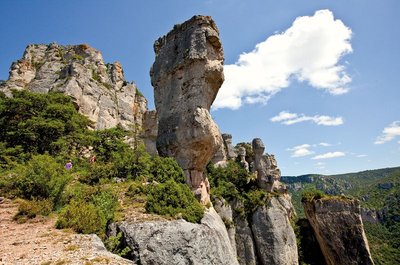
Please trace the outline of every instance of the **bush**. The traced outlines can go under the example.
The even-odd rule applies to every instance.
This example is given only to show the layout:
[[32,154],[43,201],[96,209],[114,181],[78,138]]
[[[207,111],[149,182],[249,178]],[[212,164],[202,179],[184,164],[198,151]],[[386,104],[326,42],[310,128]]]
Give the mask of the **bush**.
[[320,199],[326,196],[326,195],[323,191],[317,190],[310,190],[302,193],[302,197],[301,201],[304,202],[312,202],[314,200]]
[[155,185],[149,190],[145,207],[148,212],[150,212],[162,215],[167,215],[172,217],[176,217],[180,216],[184,219],[190,222],[199,223],[204,214],[204,210],[200,203],[196,199],[186,184],[177,183],[173,180],[169,180],[164,183]]
[[122,232],[120,232],[115,236],[109,236],[105,242],[105,245],[108,250],[122,257],[127,258],[133,258],[132,254],[132,249],[128,246],[127,246],[125,241],[123,240],[123,236]]
[[151,176],[150,174],[149,182],[150,181],[154,181],[163,183],[171,179],[179,183],[185,183],[185,179],[183,171],[178,164],[174,158],[166,157],[162,157],[156,156],[152,158]]
[[79,233],[95,233],[102,237],[104,237],[107,225],[114,219],[115,213],[118,203],[116,196],[112,192],[111,190],[104,190],[96,189],[92,187],[80,184],[68,190],[67,198],[68,204],[65,208],[61,210],[56,226],[58,228],[70,228]]
[[51,199],[54,205],[57,205],[64,189],[69,180],[69,176],[63,167],[59,164],[51,157],[47,155],[36,155],[29,160],[26,165],[19,165],[15,170],[15,177],[11,179],[11,186],[15,191],[17,196],[30,200],[40,200]]
[[31,201],[25,200],[19,199],[21,200],[18,200],[19,205],[17,214],[12,218],[18,222],[18,223],[22,223],[26,221],[28,219],[34,218],[38,215],[42,215],[45,216],[49,215],[52,211],[53,207],[53,203],[50,199],[38,201],[36,200]]
[[70,204],[63,209],[60,213],[59,218],[56,223],[56,228],[71,228],[75,231],[79,233],[89,234],[94,233],[100,235],[104,235],[105,225],[106,227],[106,221],[105,217],[97,207],[93,203],[83,202],[85,201],[72,200]]

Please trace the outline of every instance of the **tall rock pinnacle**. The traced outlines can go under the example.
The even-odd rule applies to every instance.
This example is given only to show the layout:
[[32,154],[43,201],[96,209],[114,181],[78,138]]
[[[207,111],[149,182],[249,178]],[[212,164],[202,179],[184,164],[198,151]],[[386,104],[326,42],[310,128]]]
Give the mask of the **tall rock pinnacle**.
[[182,24],[176,26],[166,35],[160,38],[155,42],[154,47],[156,58],[150,73],[155,96],[155,104],[158,116],[158,127],[157,148],[160,155],[175,157],[185,173],[187,183],[200,201],[205,204],[209,201],[209,183],[203,172],[207,164],[222,143],[221,135],[217,126],[212,119],[209,110],[224,79],[223,72],[223,51],[219,37],[219,32],[213,20],[208,16],[195,16]]

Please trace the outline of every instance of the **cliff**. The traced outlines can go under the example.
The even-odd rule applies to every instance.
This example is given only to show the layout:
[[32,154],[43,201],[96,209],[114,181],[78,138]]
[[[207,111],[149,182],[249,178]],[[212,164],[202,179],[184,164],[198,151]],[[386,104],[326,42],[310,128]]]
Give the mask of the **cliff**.
[[35,92],[46,93],[51,91],[64,93],[72,97],[80,113],[86,116],[93,121],[93,129],[106,129],[120,125],[124,128],[139,131],[142,126],[143,116],[147,108],[147,101],[140,93],[134,83],[130,83],[125,80],[121,64],[117,62],[112,64],[104,63],[101,53],[97,50],[85,44],[68,46],[63,46],[53,43],[48,45],[40,44],[28,45],[21,59],[12,63],[8,79],[0,85],[0,90],[10,96],[12,89],[20,90],[25,89]]
[[371,256],[367,239],[365,235],[360,212],[360,206],[358,201],[339,197],[323,197],[318,199],[303,200],[303,204],[306,216],[312,227],[326,262],[329,265],[374,264]]

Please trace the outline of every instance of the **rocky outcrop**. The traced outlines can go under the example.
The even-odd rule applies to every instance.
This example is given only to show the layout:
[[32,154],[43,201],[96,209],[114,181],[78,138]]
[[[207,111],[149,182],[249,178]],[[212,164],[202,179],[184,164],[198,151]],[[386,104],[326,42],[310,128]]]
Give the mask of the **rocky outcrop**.
[[233,218],[233,212],[231,206],[225,199],[221,198],[216,198],[212,201],[214,201],[214,206],[216,211],[221,218],[223,222],[225,225],[232,248],[236,256],[236,248],[235,235],[236,233]]
[[160,155],[174,157],[185,172],[187,183],[201,202],[205,205],[209,200],[209,183],[203,172],[206,166],[222,143],[222,139],[218,128],[212,119],[209,110],[224,79],[223,72],[223,53],[218,30],[213,20],[206,16],[195,16],[181,25],[175,25],[174,29],[156,41],[154,47],[156,58],[151,70],[151,81],[154,88],[155,102],[158,118],[158,127],[157,148]]
[[363,222],[375,223],[379,223],[380,222],[378,213],[376,210],[372,209],[364,208],[360,208],[360,212],[361,216]]
[[141,128],[143,116],[147,108],[147,101],[138,91],[135,83],[128,83],[124,78],[121,63],[105,64],[99,51],[86,45],[63,46],[53,43],[48,45],[28,45],[21,59],[13,63],[11,67],[8,80],[0,85],[0,91],[6,92],[6,95],[11,95],[11,89],[27,89],[34,92],[46,93],[51,91],[62,92],[72,97],[80,113],[86,116],[93,121],[93,129],[105,129],[120,125],[126,129],[134,130],[138,133]]
[[312,227],[324,256],[325,260],[328,265],[374,264],[370,254],[368,242],[364,232],[362,219],[360,213],[360,206],[358,201],[343,198],[329,197],[325,197],[320,199],[315,199],[303,202],[306,216]]
[[130,224],[126,223],[122,223],[117,226],[116,232],[122,232],[127,245],[133,250],[133,261],[139,264],[173,264],[180,265],[193,264],[204,265],[209,264],[234,265],[238,264],[235,253],[232,249],[224,224],[212,207],[205,214],[200,224],[195,224],[187,222],[183,220],[167,221],[158,221]]
[[258,264],[257,261],[257,257],[256,248],[252,232],[245,213],[245,208],[243,203],[239,200],[235,200],[231,202],[231,206],[233,210],[233,218],[235,230],[235,236],[236,248],[238,260],[241,265],[254,265]]
[[247,216],[247,213],[244,204],[240,200],[235,199],[229,203],[222,199],[215,198],[214,201],[218,213],[222,218],[226,226],[232,242],[232,238],[235,243],[235,247],[239,263],[244,265],[257,264],[279,265],[298,264],[298,253],[295,233],[291,225],[291,221],[294,216],[294,209],[290,200],[290,196],[286,194],[267,199],[264,206],[258,207],[255,212]]
[[265,265],[282,264],[288,265],[293,264],[298,264],[298,257],[296,237],[290,223],[290,219],[293,209],[291,205],[290,199],[283,196],[272,197],[265,206],[259,207],[252,217],[252,230],[257,250],[257,255],[261,264]]
[[249,164],[246,160],[245,158],[246,156],[246,151],[244,147],[239,147],[238,151],[238,155],[240,160],[239,162],[242,168],[244,168],[248,173],[249,171]]
[[145,149],[149,154],[154,155],[158,155],[158,152],[156,147],[156,143],[158,131],[157,113],[154,109],[150,111],[146,111],[144,114],[143,123],[143,128],[141,137],[145,146]]
[[254,167],[257,173],[257,185],[262,189],[269,191],[279,190],[280,191],[285,191],[286,187],[280,181],[281,173],[278,167],[274,155],[264,154],[265,147],[264,144],[260,138],[255,138],[252,142],[252,146],[254,154]]
[[236,159],[237,155],[233,147],[232,142],[232,136],[233,135],[224,133],[225,134],[222,134],[223,141],[224,147],[226,154],[228,160],[232,160]]

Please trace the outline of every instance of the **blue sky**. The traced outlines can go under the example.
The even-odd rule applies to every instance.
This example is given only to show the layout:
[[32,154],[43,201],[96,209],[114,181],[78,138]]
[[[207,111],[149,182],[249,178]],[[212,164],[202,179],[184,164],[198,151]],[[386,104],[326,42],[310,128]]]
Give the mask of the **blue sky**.
[[126,79],[135,81],[143,93],[149,100],[149,107],[153,109],[153,90],[150,84],[149,70],[154,58],[153,46],[154,40],[168,32],[175,24],[183,22],[196,14],[211,15],[218,25],[224,49],[227,78],[212,112],[222,132],[232,133],[234,142],[249,142],[256,137],[261,137],[266,145],[266,152],[275,154],[283,175],[295,175],[309,173],[331,174],[394,166],[400,166],[400,50],[400,0],[337,0],[333,1],[289,0],[274,1],[266,0],[153,0],[143,1],[121,0],[112,1],[102,0],[0,0],[0,79],[7,79],[11,62],[20,58],[27,44],[56,42],[60,44],[74,44],[87,43],[101,51],[106,62],[121,61]]

